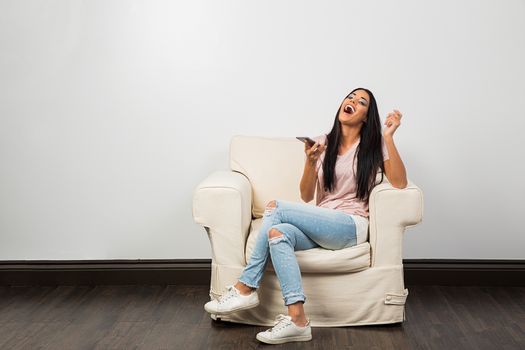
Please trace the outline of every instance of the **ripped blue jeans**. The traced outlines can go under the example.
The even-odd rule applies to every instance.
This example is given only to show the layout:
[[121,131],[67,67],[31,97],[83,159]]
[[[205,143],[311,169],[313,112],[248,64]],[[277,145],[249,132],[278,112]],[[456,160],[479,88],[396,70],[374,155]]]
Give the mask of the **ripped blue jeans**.
[[[280,200],[274,200],[275,207],[266,207],[263,217],[263,221],[257,237],[255,245],[250,258],[240,277],[239,281],[250,287],[258,288],[268,261],[268,256],[271,256],[272,264],[279,280],[285,305],[293,304],[299,301],[305,302],[306,297],[302,288],[301,275],[294,251],[305,250],[320,247],[332,250],[336,250],[357,245],[356,224],[351,216],[339,210],[314,206],[310,204]],[[283,235],[269,238],[270,229],[278,230]]]

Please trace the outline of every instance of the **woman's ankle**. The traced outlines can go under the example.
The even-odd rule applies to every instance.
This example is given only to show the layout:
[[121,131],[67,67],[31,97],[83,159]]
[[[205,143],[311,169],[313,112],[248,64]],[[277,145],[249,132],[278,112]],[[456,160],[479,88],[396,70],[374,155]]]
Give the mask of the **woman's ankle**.
[[290,316],[293,323],[300,327],[304,327],[308,322],[303,308],[304,300],[302,300],[288,305],[288,315]]
[[235,288],[242,294],[240,295],[247,295],[251,294],[254,289],[256,288],[250,287],[239,281],[235,284]]
[[305,316],[301,317],[296,317],[290,316],[292,317],[292,321],[296,326],[301,327],[305,327],[308,322],[308,321]]

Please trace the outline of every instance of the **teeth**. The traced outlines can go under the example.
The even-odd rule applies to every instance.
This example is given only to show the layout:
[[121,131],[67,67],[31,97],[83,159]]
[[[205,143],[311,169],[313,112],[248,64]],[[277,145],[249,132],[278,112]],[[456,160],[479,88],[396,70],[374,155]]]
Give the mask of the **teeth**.
[[351,113],[354,113],[355,111],[353,107],[354,106],[348,105],[345,107],[345,109],[348,113],[351,109]]

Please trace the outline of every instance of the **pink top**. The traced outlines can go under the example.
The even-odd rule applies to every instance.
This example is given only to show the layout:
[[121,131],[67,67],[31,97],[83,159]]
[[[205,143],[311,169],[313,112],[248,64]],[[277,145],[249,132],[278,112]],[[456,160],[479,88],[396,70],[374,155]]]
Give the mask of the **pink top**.
[[[325,192],[323,188],[323,171],[322,164],[326,151],[322,153],[317,162],[316,166],[318,177],[317,182],[316,205],[322,207],[337,209],[350,214],[359,215],[368,218],[369,215],[368,206],[365,201],[358,200],[356,197],[357,187],[357,161],[356,150],[360,140],[360,136],[355,144],[342,155],[338,155],[335,167],[335,173],[336,179],[333,192]],[[389,155],[383,137],[382,144],[383,159],[388,161]],[[312,138],[322,144],[326,144],[327,135],[320,135]],[[353,172],[349,170],[352,169],[352,162],[355,155],[355,161],[353,165]]]

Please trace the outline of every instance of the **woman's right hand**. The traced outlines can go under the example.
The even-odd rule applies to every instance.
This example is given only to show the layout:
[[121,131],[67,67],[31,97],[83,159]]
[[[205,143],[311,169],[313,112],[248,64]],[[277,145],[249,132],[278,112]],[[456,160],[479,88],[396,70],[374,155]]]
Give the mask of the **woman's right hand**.
[[327,145],[323,144],[319,144],[317,141],[315,144],[310,147],[306,142],[305,145],[305,151],[307,158],[307,159],[311,165],[315,165],[321,154],[325,151]]

